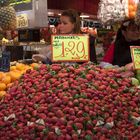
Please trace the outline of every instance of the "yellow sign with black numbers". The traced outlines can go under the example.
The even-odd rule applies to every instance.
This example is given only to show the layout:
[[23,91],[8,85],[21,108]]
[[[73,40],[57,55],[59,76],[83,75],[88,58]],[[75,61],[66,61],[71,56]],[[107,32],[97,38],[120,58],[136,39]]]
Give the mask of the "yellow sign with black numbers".
[[87,35],[83,35],[79,34],[81,35],[52,35],[51,41],[52,51],[52,61],[55,62],[72,62],[70,61],[75,62],[84,62],[89,61],[89,36]]

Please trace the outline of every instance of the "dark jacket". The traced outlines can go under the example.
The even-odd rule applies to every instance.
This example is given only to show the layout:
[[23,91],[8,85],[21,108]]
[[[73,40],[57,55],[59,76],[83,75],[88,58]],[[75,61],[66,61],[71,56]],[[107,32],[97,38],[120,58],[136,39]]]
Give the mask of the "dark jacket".
[[89,36],[89,40],[90,44],[89,46],[90,56],[90,61],[92,62],[97,63],[96,53],[95,46],[95,37],[93,36]]
[[115,42],[114,54],[113,65],[124,66],[127,64],[132,62],[130,47],[131,46],[140,46],[140,40],[129,42],[126,41],[124,37],[123,37],[119,39]]

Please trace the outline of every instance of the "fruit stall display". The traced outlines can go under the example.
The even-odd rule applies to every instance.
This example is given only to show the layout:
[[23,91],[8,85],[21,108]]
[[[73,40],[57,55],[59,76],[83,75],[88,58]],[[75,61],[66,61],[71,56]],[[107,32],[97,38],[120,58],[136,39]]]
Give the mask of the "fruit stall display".
[[36,64],[36,66],[39,64],[33,63],[30,65],[26,65],[21,63],[15,62],[10,62],[15,64],[10,67],[10,71],[8,72],[2,72],[1,70],[0,75],[0,99],[6,94],[6,90],[10,87],[11,87],[14,82],[20,78],[22,74],[26,72],[26,70],[30,69],[34,69],[33,68]]
[[107,140],[111,139],[116,140],[139,140],[140,136],[140,89],[137,87],[132,85],[131,78],[125,78],[123,69],[103,69],[99,66],[96,66],[91,63],[85,63],[81,65],[76,64],[72,65],[57,64],[47,65],[43,64],[39,67],[35,67],[35,69],[29,69],[21,76],[19,80],[16,80],[12,86],[8,89],[7,93],[0,102],[0,140],[6,140],[12,139],[21,140],[95,140]]

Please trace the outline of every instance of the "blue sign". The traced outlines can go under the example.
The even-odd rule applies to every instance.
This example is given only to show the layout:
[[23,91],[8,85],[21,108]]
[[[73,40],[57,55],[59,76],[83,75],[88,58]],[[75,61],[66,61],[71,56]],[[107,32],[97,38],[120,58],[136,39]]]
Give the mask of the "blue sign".
[[0,59],[0,71],[2,71],[6,72],[10,70],[10,52],[3,51],[5,52],[2,53],[2,57]]

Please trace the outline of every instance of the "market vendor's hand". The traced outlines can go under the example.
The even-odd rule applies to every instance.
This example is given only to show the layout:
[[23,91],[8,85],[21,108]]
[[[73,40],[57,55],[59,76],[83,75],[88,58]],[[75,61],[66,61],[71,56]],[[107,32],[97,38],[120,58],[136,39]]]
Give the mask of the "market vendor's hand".
[[45,56],[41,54],[35,54],[32,56],[32,60],[36,62],[43,61],[47,60],[46,59],[46,56]]
[[128,70],[133,71],[134,69],[133,63],[128,63],[130,64],[125,65],[125,68]]

